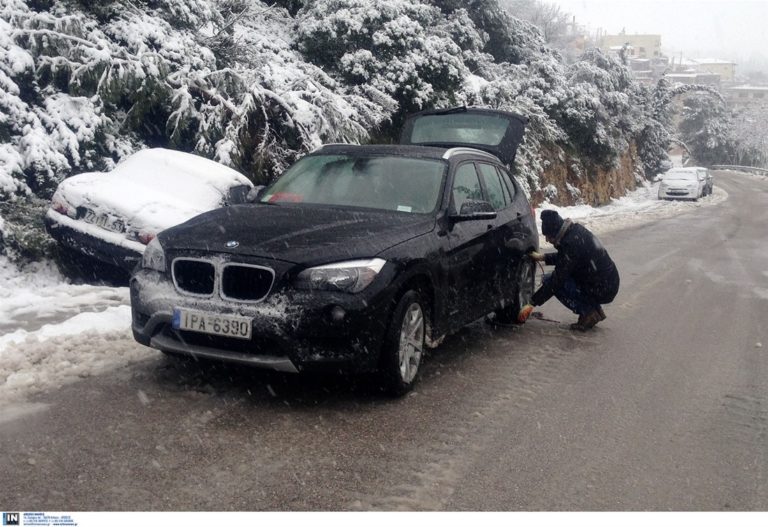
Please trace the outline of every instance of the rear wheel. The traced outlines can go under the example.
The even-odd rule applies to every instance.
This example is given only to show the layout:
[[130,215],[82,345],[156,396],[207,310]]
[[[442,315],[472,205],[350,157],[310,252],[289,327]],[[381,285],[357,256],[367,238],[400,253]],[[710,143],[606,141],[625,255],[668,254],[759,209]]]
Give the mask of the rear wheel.
[[530,304],[534,290],[535,270],[535,262],[529,258],[525,257],[519,264],[515,274],[516,278],[516,292],[513,300],[511,304],[495,311],[495,320],[503,324],[516,323],[518,315],[523,306]]
[[423,297],[417,290],[409,290],[400,299],[394,311],[391,322],[386,334],[382,352],[380,368],[380,375],[386,391],[392,395],[399,396],[403,395],[412,389],[418,379],[425,343],[426,320]]

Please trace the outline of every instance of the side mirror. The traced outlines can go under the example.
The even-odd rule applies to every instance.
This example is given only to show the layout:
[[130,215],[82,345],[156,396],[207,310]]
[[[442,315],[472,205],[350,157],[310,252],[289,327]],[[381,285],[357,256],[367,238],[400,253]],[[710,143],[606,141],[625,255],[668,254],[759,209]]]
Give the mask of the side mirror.
[[229,188],[226,204],[229,205],[235,205],[247,203],[247,199],[250,191],[253,188],[249,185],[237,185]]
[[489,202],[481,200],[466,200],[462,205],[459,214],[451,215],[450,219],[457,222],[480,220],[491,220],[496,218],[497,214],[493,207]]
[[263,195],[263,191],[267,187],[263,185],[259,185],[253,187],[248,193],[246,199],[248,203],[256,203]]

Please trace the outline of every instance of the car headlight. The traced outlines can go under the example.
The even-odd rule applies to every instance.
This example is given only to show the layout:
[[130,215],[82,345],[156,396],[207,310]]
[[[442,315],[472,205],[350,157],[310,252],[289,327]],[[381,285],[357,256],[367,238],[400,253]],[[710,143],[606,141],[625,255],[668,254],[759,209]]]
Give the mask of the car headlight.
[[309,268],[299,273],[294,283],[295,287],[302,289],[336,291],[355,293],[362,291],[372,282],[386,263],[383,259],[375,258],[368,260],[358,260],[342,262]]
[[145,248],[142,258],[142,268],[156,270],[156,271],[165,272],[166,268],[165,255],[162,247],[158,239],[154,238]]

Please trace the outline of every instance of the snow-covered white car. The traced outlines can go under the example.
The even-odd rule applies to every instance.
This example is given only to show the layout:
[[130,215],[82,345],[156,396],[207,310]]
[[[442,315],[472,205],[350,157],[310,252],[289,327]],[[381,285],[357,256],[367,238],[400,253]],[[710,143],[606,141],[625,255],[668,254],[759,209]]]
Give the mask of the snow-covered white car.
[[50,235],[66,248],[96,259],[101,262],[130,271],[140,259],[146,246],[159,232],[207,211],[231,204],[244,203],[253,185],[244,175],[219,163],[189,153],[157,148],[139,151],[119,163],[112,171],[104,173],[86,173],[73,176],[60,183],[52,198],[51,206],[45,217],[46,228]]
[[680,199],[697,200],[704,195],[707,184],[705,170],[698,167],[687,167],[685,168],[674,168],[663,174],[662,178],[659,185],[658,195],[659,199]]

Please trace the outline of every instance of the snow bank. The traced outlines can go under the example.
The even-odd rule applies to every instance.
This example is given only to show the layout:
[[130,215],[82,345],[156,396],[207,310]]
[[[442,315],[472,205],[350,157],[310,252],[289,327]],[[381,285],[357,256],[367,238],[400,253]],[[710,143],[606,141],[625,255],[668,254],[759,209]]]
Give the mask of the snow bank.
[[8,333],[20,330],[35,332],[44,325],[54,321],[65,320],[84,311],[89,312],[101,311],[112,306],[127,305],[129,301],[128,289],[97,286],[69,284],[51,262],[44,262],[31,264],[20,270],[4,256],[0,256],[0,358],[2,354],[2,344]]
[[36,332],[28,333],[24,330],[19,330],[0,339],[0,414],[5,410],[4,406],[20,401],[32,395],[91,376],[98,375],[136,361],[156,356],[156,352],[135,343],[129,330],[130,322],[130,308],[126,305],[111,308],[99,313],[85,313],[74,317],[60,324],[46,325]]
[[0,255],[0,409],[5,413],[4,405],[85,377],[113,369],[130,362],[154,355],[152,351],[137,345],[133,340],[130,330],[131,322],[128,289],[68,284],[50,262],[32,264],[21,270]]

